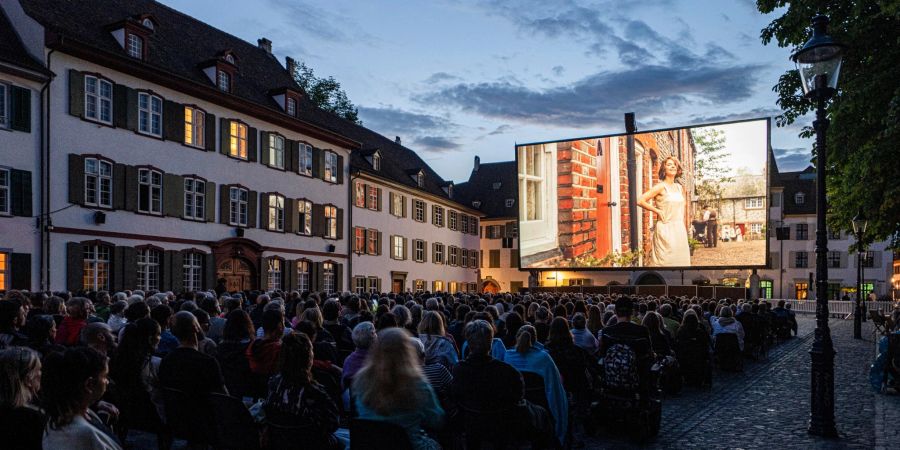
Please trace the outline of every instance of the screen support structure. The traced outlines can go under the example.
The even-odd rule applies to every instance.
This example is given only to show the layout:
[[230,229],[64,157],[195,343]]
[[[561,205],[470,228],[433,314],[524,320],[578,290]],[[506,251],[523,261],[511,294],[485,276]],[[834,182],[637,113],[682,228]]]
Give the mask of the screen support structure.
[[[636,243],[638,242],[638,230],[640,226],[640,217],[636,200],[639,194],[637,185],[633,182],[629,182],[628,188],[629,228],[629,250],[634,251]],[[635,144],[634,135],[636,131],[635,115],[632,111],[625,114],[625,126],[627,135],[626,139],[627,157],[627,168],[629,180],[637,180],[635,152]]]

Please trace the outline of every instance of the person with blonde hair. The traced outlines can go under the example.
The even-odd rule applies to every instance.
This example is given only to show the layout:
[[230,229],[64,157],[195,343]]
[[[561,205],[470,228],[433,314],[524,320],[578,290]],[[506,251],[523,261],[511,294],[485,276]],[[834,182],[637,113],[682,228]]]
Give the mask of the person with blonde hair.
[[44,427],[46,420],[44,414],[31,403],[40,389],[41,377],[41,364],[39,354],[32,350],[22,347],[11,347],[0,352],[0,435],[4,436],[4,444],[15,449],[40,449]]
[[458,357],[456,348],[446,336],[442,315],[434,310],[424,311],[422,319],[418,326],[418,338],[424,346],[425,360],[425,365],[440,363],[449,371],[458,361]]
[[[687,229],[684,221],[686,204],[688,200],[683,187],[676,179],[682,175],[682,168],[680,162],[672,155],[661,160],[658,177],[660,181],[643,194],[639,199],[637,203],[640,207],[656,214],[657,219],[653,224],[652,251],[647,266],[656,267],[686,267],[691,265]],[[653,205],[649,202],[653,198]]]
[[407,432],[414,449],[419,450],[439,449],[440,445],[425,433],[423,427],[435,429],[443,425],[445,414],[438,401],[435,393],[426,380],[410,334],[404,328],[392,327],[380,331],[363,368],[355,375],[353,383],[353,391],[359,418],[369,420],[389,422],[404,428]]

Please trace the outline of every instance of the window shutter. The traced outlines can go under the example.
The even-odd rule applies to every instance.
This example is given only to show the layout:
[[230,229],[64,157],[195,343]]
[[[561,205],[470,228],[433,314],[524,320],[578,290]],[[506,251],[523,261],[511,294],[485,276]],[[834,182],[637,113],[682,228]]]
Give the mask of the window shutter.
[[10,170],[11,204],[11,213],[15,216],[31,217],[33,213],[32,184],[32,172],[14,169]]
[[182,177],[178,175],[167,173],[163,175],[163,211],[166,216],[173,217],[184,217],[184,181]]
[[78,117],[84,117],[84,75],[78,71],[70,68],[68,77],[69,87],[69,114]]
[[345,218],[343,218],[344,212],[342,208],[336,208],[337,234],[336,238],[339,240],[343,239],[344,231],[343,223]]
[[268,266],[269,258],[261,257],[259,266],[260,270],[258,272],[258,289],[264,292],[268,291]]
[[409,259],[409,239],[405,237],[402,237],[403,249],[403,255],[402,259],[405,260]]
[[517,268],[518,266],[519,254],[519,250],[517,249],[511,249],[510,252],[510,268]]
[[268,215],[269,209],[269,193],[264,193],[260,196],[259,205],[259,212],[260,228],[268,230],[274,230],[269,227]]
[[260,131],[260,147],[261,151],[260,158],[260,162],[264,165],[270,165],[270,133],[266,131]]
[[376,187],[376,210],[378,211],[382,211],[382,188],[378,187],[377,189]]
[[204,130],[205,134],[204,138],[205,142],[205,150],[213,152],[216,148],[216,115],[209,113],[205,113],[205,119]]
[[219,131],[220,137],[220,153],[225,155],[229,155],[230,141],[230,128],[231,120],[225,118],[221,118]]
[[313,275],[312,279],[313,279],[315,283],[314,289],[317,291],[322,291],[324,288],[324,270],[322,262],[316,262],[312,265]]
[[298,172],[299,164],[299,142],[291,140],[286,140],[285,145],[285,153],[286,151],[285,160],[285,169],[290,172]]
[[512,238],[515,237],[515,230],[516,222],[512,221],[508,221],[510,222],[506,222],[504,232],[504,237],[508,237]]
[[771,252],[770,255],[770,268],[773,269],[780,269],[781,263],[781,254],[778,252]]
[[334,268],[335,278],[335,292],[339,293],[343,291],[343,264],[333,263]]
[[315,236],[324,236],[324,205],[317,204],[313,204],[312,209],[312,234]]
[[258,130],[252,127],[248,127],[248,137],[247,141],[248,151],[248,160],[255,163],[258,159]]
[[164,139],[184,143],[184,107],[182,104],[167,100],[164,103],[163,119],[164,127]]
[[847,259],[848,255],[847,252],[840,252],[840,268],[847,268]]
[[118,128],[128,128],[128,93],[129,89],[126,85],[116,84],[113,87],[113,124]]
[[322,150],[313,146],[312,157],[313,157],[312,172],[312,176],[315,178],[320,178],[320,179],[324,177],[324,156]]
[[32,269],[31,264],[31,255],[26,253],[12,253],[10,262],[11,264],[11,282],[10,286],[12,289],[31,290],[31,273]]
[[395,211],[394,203],[394,199],[396,194],[393,192],[389,192],[389,213],[393,215],[399,215],[399,211]]
[[[230,186],[222,184],[219,188],[219,222],[223,224],[229,224],[230,214]],[[209,190],[206,192],[215,192]]]
[[296,233],[297,231],[298,214],[297,209],[297,203],[295,199],[290,198],[286,198],[284,202],[284,231],[290,233]]
[[436,249],[437,243],[434,243],[433,241],[431,248],[432,248],[431,255],[431,262],[433,263],[437,263],[436,258]]
[[881,268],[882,266],[882,256],[883,252],[879,251],[875,251],[874,254],[873,268]]
[[84,163],[82,155],[72,154],[68,154],[68,160],[69,165],[68,170],[68,187],[69,185],[68,199],[69,203],[84,205]]
[[788,260],[788,267],[791,268],[796,268],[796,252],[792,251],[789,251]]
[[126,185],[127,173],[127,167],[125,164],[115,163],[113,169],[112,204],[114,209],[122,210],[125,209]]
[[215,257],[215,254],[209,253],[204,255],[204,275],[205,279],[204,288],[207,289],[214,289],[217,284]]
[[406,218],[407,216],[407,202],[405,197],[401,196],[401,217]]
[[138,131],[138,92],[133,89],[127,88],[126,105],[125,112],[127,116],[127,124],[126,128],[133,131]]
[[120,248],[121,256],[121,264],[122,282],[123,286],[133,290],[137,283],[137,252],[134,247],[126,246]]
[[428,242],[423,240],[422,242],[423,252],[423,256],[421,262],[427,262],[428,260]]
[[377,230],[376,235],[376,255],[382,255],[382,232]]
[[344,176],[344,157],[341,155],[337,155],[337,184],[343,184]]
[[137,211],[138,207],[139,193],[139,173],[137,167],[128,165],[126,168],[125,184],[124,188],[125,196],[125,209],[131,211]]
[[249,191],[248,194],[248,224],[247,224],[249,228],[254,228],[257,226],[256,221],[257,216],[259,195],[257,191]]
[[205,185],[205,220],[208,222],[215,222],[216,200],[216,187],[215,183],[207,181]]
[[66,289],[73,292],[79,291],[83,289],[83,277],[84,273],[83,260],[83,244],[76,242],[68,242],[66,245]]
[[29,89],[16,86],[10,86],[10,109],[11,115],[9,125],[12,130],[27,132],[31,132],[31,90]]
[[161,284],[161,288],[177,293],[184,291],[183,280],[183,256],[181,252],[176,250],[168,250],[165,251],[163,272],[168,274],[166,282]]

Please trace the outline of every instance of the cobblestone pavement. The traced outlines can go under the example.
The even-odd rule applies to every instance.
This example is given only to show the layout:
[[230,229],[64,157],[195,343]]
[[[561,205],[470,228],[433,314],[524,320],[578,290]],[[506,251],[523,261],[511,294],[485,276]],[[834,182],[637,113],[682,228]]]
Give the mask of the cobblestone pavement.
[[830,440],[810,436],[806,431],[809,414],[810,357],[808,351],[812,342],[815,324],[812,315],[798,317],[800,328],[798,336],[771,349],[767,360],[746,363],[742,374],[714,372],[712,389],[706,390],[686,389],[678,396],[664,399],[661,429],[657,440],[643,447],[639,447],[622,436],[614,436],[604,432],[584,442],[588,448],[703,448],[707,449],[734,448],[747,449],[768,447],[774,449],[789,448],[842,449],[900,448],[900,397],[876,395],[870,388],[868,382],[868,367],[874,355],[869,324],[864,325],[863,336],[869,339],[860,341],[852,339],[852,321],[834,319],[830,323],[833,339],[837,352],[835,366],[835,413],[840,439]]
[[747,240],[738,242],[734,241],[726,242],[719,242],[717,246],[713,248],[708,248],[701,246],[695,249],[691,259],[691,266],[724,266],[735,265],[735,262],[739,261],[748,265],[765,263],[766,241],[762,239],[757,240]]

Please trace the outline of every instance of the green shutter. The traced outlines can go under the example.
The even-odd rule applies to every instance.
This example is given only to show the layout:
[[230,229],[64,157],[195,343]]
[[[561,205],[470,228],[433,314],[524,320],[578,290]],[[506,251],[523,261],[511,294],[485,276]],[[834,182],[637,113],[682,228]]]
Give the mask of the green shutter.
[[122,285],[129,289],[133,289],[137,283],[137,250],[133,247],[125,246],[120,248],[122,265],[121,269],[122,277]]
[[342,155],[338,155],[337,158],[337,184],[343,184],[344,176],[344,158]]
[[313,274],[315,282],[315,291],[322,292],[324,288],[324,271],[323,262],[315,262],[313,265]]
[[12,253],[10,263],[11,275],[10,286],[12,289],[27,290],[31,290],[31,275],[32,271],[31,262],[31,255],[27,253]]
[[69,87],[69,114],[78,117],[84,117],[84,75],[78,71],[70,68],[68,77]]
[[324,205],[317,204],[313,204],[312,209],[312,231],[314,236],[324,236],[325,232],[324,228]]
[[139,172],[137,167],[128,165],[126,168],[126,172],[124,189],[125,205],[125,209],[129,211],[138,211],[139,189]]
[[344,234],[343,219],[344,211],[340,208],[336,208],[337,212],[336,214],[337,226],[337,234],[336,238],[339,240],[343,239]]
[[219,131],[220,137],[220,153],[225,155],[229,155],[230,141],[230,126],[231,120],[225,118],[221,118]]
[[291,260],[286,262],[286,271],[288,271],[284,274],[285,286],[285,290],[289,291],[293,291],[298,289],[298,277],[297,273],[298,269],[298,260]]
[[115,163],[113,170],[112,203],[114,209],[121,210],[125,208],[127,169],[127,165],[119,163]]
[[173,217],[184,217],[184,178],[178,175],[167,173],[163,175],[163,212],[166,216]]
[[257,209],[259,195],[257,191],[249,191],[248,200],[248,224],[247,224],[249,228],[254,228],[258,225],[256,223],[258,207]]
[[284,202],[284,231],[290,233],[296,233],[297,229],[298,216],[296,199],[286,198]]
[[322,178],[324,175],[324,168],[323,153],[321,149],[313,147],[312,155],[313,159],[312,164],[312,176],[315,178]]
[[216,115],[209,113],[205,113],[205,128],[204,126],[205,134],[205,147],[206,151],[214,152],[216,148]]
[[335,283],[335,292],[340,293],[343,289],[343,264],[334,263]]
[[205,220],[208,222],[215,222],[216,200],[216,183],[207,181],[205,184]]
[[217,283],[216,275],[215,254],[209,253],[204,255],[204,289],[213,289],[216,287]]
[[72,154],[68,154],[68,161],[69,165],[68,170],[68,190],[69,188],[68,197],[69,203],[83,205],[84,203],[84,161],[82,155]]
[[260,162],[264,165],[270,165],[270,139],[269,137],[270,133],[265,131],[260,131],[260,149],[261,147]]
[[184,127],[185,123],[184,108],[182,104],[167,100],[164,103],[163,120],[164,128],[163,133],[165,140],[175,141],[184,143]]
[[32,172],[14,169],[10,170],[11,204],[11,213],[15,216],[31,217],[33,213],[32,184]]
[[[124,275],[122,272],[124,268],[123,259],[123,247],[119,246],[111,248],[110,255],[110,263],[111,267],[109,281],[109,286],[112,291],[121,291],[127,288],[123,285]],[[127,289],[133,289],[135,286],[128,286]]]
[[285,159],[286,157],[285,166],[285,170],[292,172],[297,172],[299,167],[299,142],[291,140],[286,140],[285,148],[286,152]]
[[258,130],[252,127],[248,127],[248,160],[255,163],[258,159]]
[[113,88],[113,124],[118,128],[129,128],[128,120],[129,118],[128,101],[128,97],[130,89],[127,86],[119,84],[115,84]]
[[13,131],[31,132],[31,90],[29,89],[16,86],[10,86],[10,110],[11,108],[10,127]]
[[264,257],[260,257],[259,263],[258,280],[258,289],[264,292],[268,290],[268,258]]
[[175,293],[181,292],[184,290],[183,279],[183,256],[182,252],[174,250],[167,250],[165,260],[167,264],[163,269],[169,274],[168,279],[168,284],[161,286]]
[[[220,223],[228,225],[230,220],[230,185],[221,185],[219,188],[219,203],[220,219]],[[208,193],[212,191],[207,190]]]
[[264,193],[260,196],[259,205],[259,222],[260,228],[268,230],[272,230],[269,226],[268,216],[269,202],[269,198],[270,198],[268,193]]
[[84,275],[83,258],[84,252],[82,244],[77,242],[68,242],[66,245],[66,288],[70,291],[75,292],[83,289],[83,273]]

